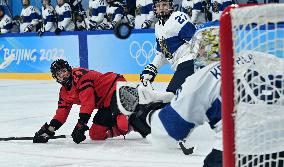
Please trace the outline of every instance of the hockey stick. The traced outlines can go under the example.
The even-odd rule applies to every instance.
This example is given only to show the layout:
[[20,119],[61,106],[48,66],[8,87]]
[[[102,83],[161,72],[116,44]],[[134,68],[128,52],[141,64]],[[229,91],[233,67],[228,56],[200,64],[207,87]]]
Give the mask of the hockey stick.
[[[34,137],[8,137],[6,138],[0,138],[0,141],[4,141],[19,140],[33,140]],[[50,137],[50,139],[56,139],[63,138],[67,138],[67,136],[65,135],[60,135],[56,136]]]
[[182,151],[185,155],[189,155],[193,153],[194,147],[186,148],[183,143],[183,141],[181,141],[180,140],[179,145]]

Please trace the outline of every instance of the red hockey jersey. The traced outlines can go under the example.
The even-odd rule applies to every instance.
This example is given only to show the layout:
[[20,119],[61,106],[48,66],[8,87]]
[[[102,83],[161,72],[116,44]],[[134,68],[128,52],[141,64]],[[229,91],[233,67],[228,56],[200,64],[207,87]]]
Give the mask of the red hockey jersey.
[[70,111],[73,104],[81,105],[80,108],[80,113],[85,113],[92,114],[93,110],[96,109],[109,107],[111,99],[113,94],[116,89],[116,85],[117,81],[126,81],[121,75],[111,72],[103,74],[99,72],[82,68],[72,68],[72,75],[73,79],[72,86],[71,90],[68,91],[64,86],[61,87],[59,95],[58,108],[54,117],[53,118],[64,124],[68,116]]

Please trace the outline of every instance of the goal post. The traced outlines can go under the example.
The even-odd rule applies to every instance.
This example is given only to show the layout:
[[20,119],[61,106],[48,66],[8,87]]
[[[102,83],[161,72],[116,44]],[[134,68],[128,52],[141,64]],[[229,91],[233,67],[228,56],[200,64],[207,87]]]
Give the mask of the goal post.
[[284,167],[284,4],[267,4],[265,5],[232,5],[224,10],[220,20],[220,45],[222,80],[221,89],[222,103],[223,139],[223,167]]

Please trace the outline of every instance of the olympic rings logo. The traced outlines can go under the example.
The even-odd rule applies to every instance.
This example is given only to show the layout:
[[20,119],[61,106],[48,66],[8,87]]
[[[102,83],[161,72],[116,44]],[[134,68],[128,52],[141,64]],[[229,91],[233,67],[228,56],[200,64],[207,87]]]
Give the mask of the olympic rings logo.
[[143,67],[148,64],[151,63],[152,59],[153,59],[152,56],[155,57],[156,53],[156,44],[153,45],[150,41],[144,41],[142,45],[139,42],[135,41],[134,41],[130,44],[129,48],[130,56],[135,59],[136,59],[136,61],[139,66],[143,66]]

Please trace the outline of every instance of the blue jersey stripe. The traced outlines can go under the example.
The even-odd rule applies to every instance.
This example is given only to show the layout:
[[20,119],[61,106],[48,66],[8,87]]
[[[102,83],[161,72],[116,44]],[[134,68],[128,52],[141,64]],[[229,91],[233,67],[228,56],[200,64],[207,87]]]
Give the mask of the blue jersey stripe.
[[66,18],[71,18],[71,11],[65,11],[62,15],[58,15],[58,21],[60,22],[64,20]]
[[195,26],[191,23],[189,22],[187,22],[181,29],[178,35],[179,37],[187,41],[190,41],[194,34],[196,30]]
[[3,28],[7,30],[8,30],[12,29],[13,25],[12,23],[10,23],[6,24]]
[[32,20],[33,19],[29,16],[23,16],[22,19],[23,23],[30,23]]
[[185,138],[186,138],[189,133],[195,126],[195,124],[185,121],[169,104],[162,109],[158,115],[164,127],[169,135],[170,136],[176,140],[181,140]]
[[145,6],[142,6],[141,9],[141,14],[149,14],[152,10],[153,12],[153,4],[151,3]]
[[206,115],[209,120],[209,124],[212,129],[216,128],[213,126],[217,125],[215,124],[221,120],[221,101],[218,99],[216,99],[212,104],[210,108],[207,110]]
[[[182,45],[186,42],[177,36],[173,36],[175,37],[172,37],[165,39],[166,46],[168,47],[168,51],[172,54]],[[157,41],[157,51],[162,52],[160,45],[160,42]]]
[[99,6],[98,8],[94,9],[93,8],[92,15],[93,16],[98,16],[99,13],[106,13],[106,6]]
[[63,13],[63,17],[66,18],[71,18],[71,11],[66,11]]
[[233,4],[232,1],[225,1],[227,2],[223,2],[222,9],[222,11],[227,7]]
[[187,13],[188,13],[188,9],[187,9],[183,7],[181,9],[182,12]]
[[198,2],[194,4],[193,7],[194,10],[198,10],[202,11],[203,9],[202,3],[200,2]]
[[39,19],[39,17],[38,13],[32,13],[30,14],[31,20],[35,19]]
[[47,19],[44,19],[44,24],[46,24],[48,22],[55,22],[55,19],[53,15],[49,15],[45,18]]

